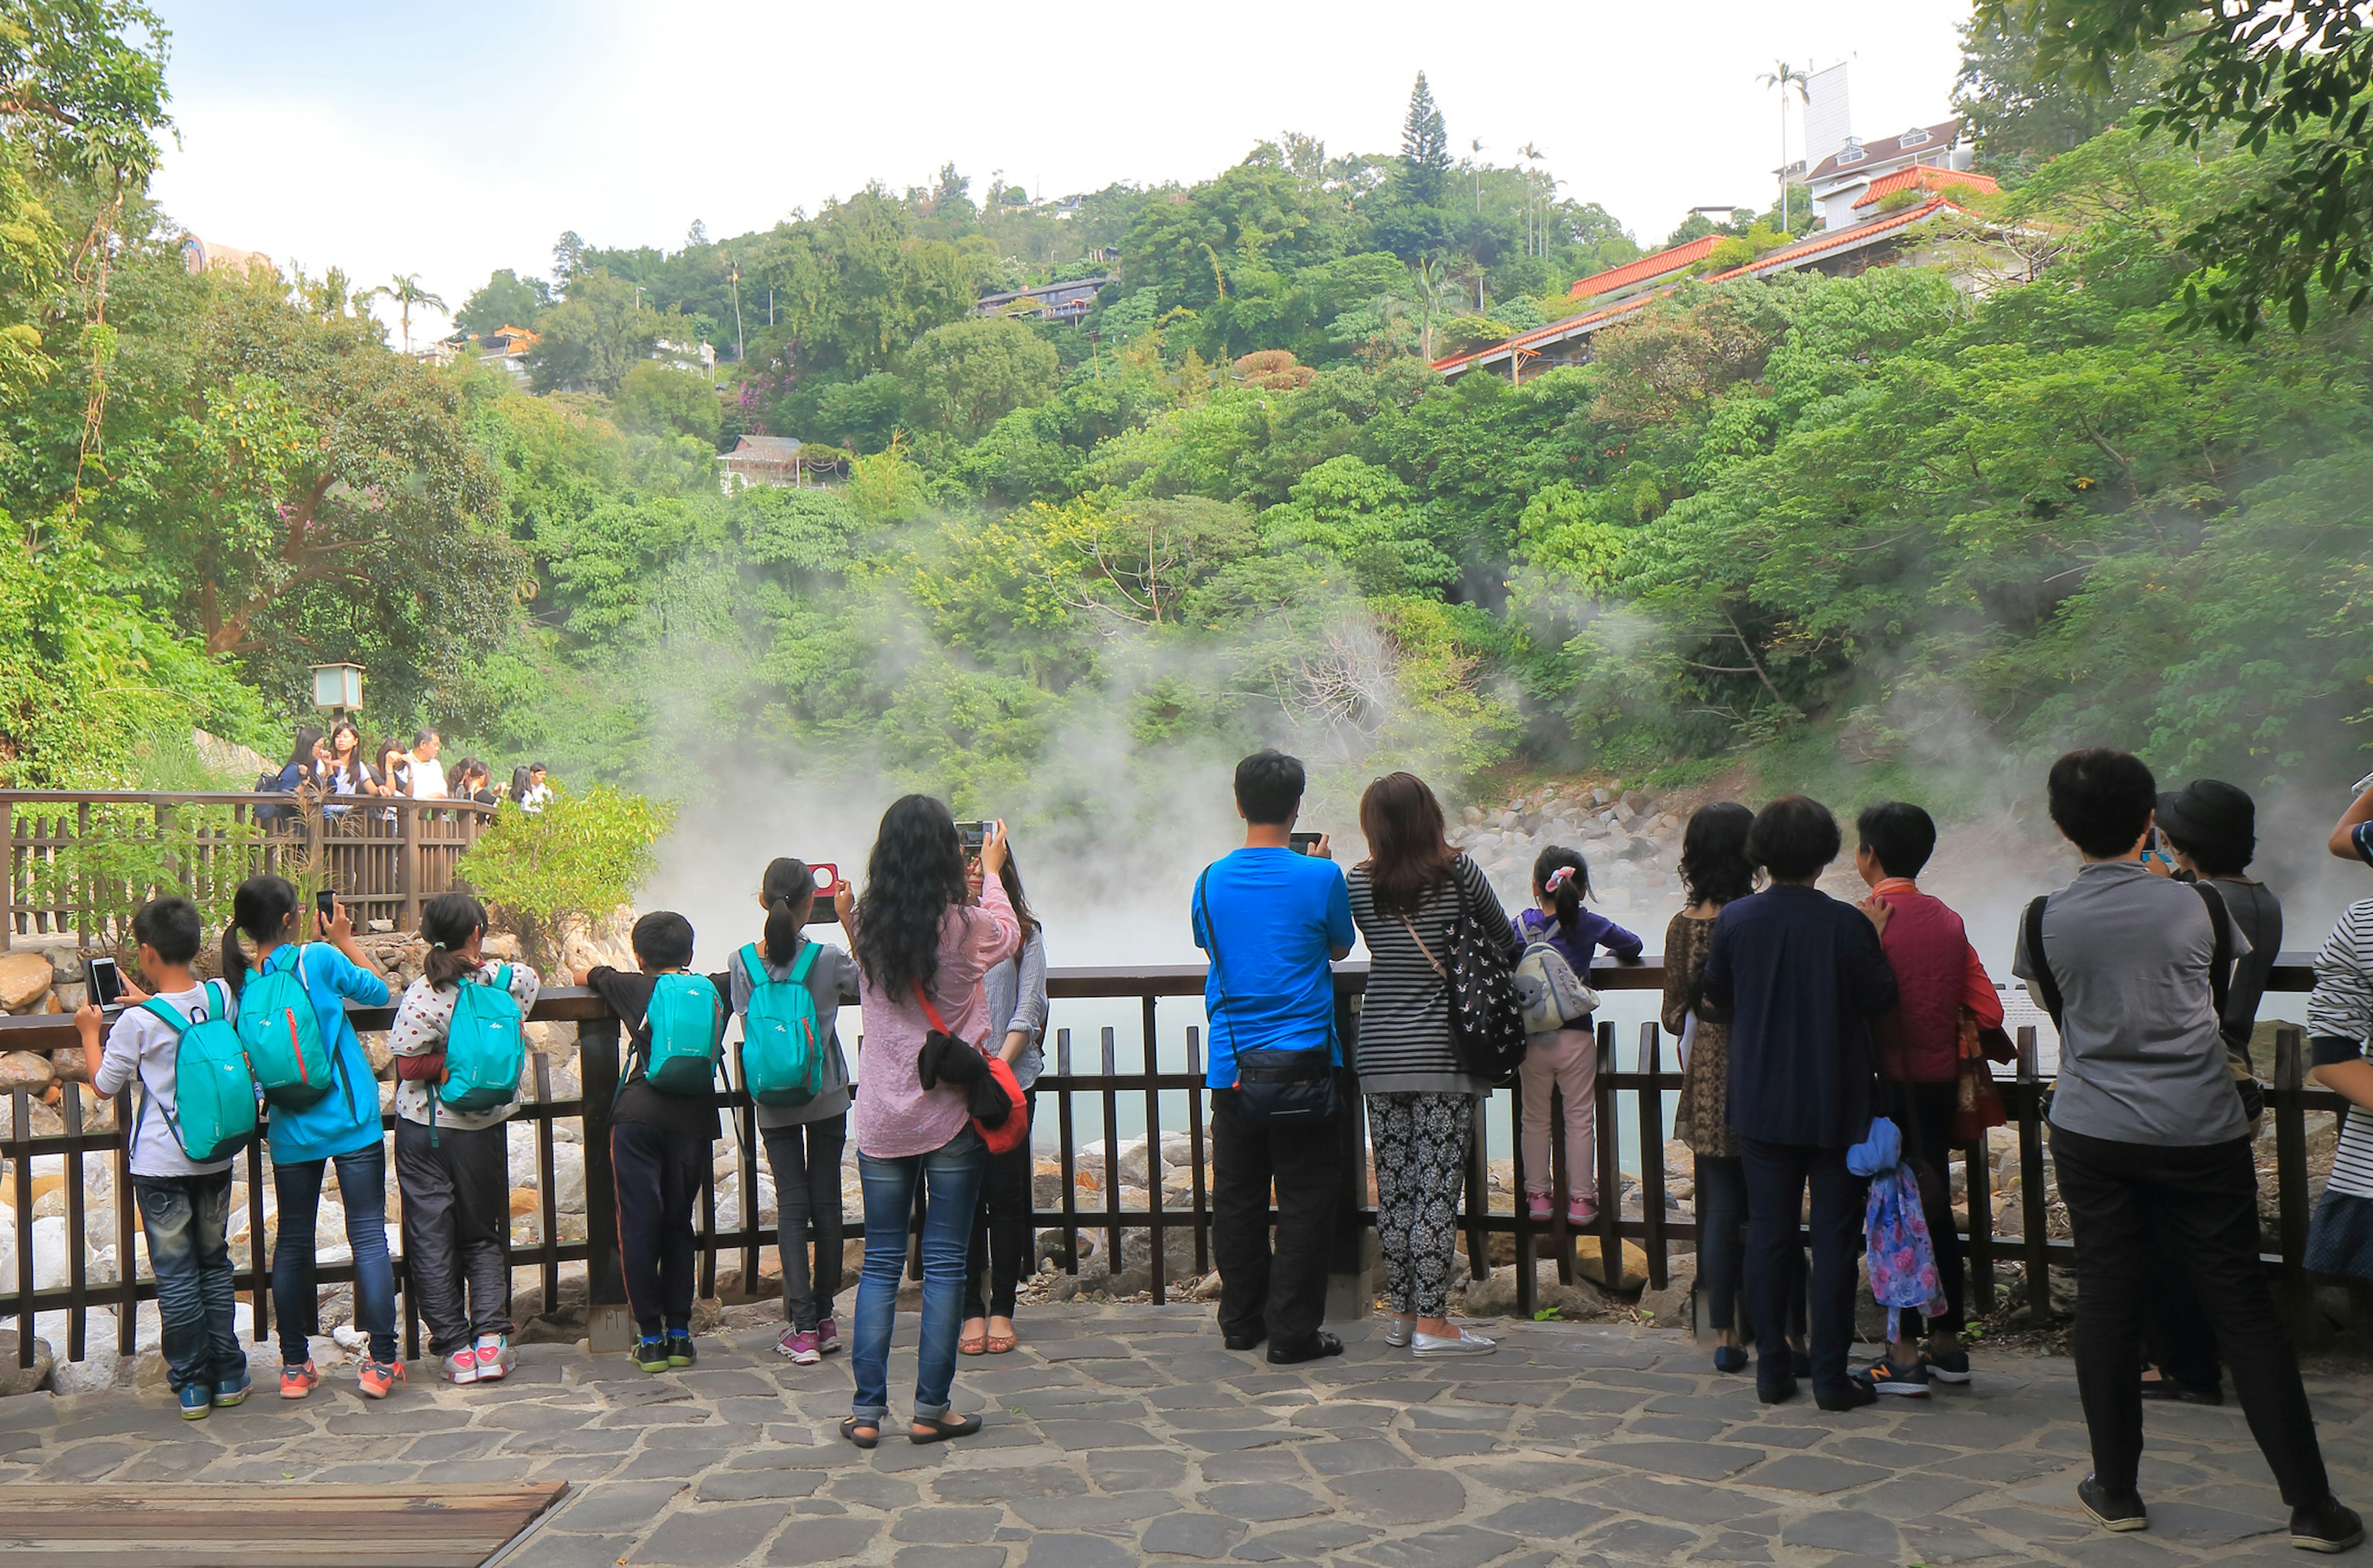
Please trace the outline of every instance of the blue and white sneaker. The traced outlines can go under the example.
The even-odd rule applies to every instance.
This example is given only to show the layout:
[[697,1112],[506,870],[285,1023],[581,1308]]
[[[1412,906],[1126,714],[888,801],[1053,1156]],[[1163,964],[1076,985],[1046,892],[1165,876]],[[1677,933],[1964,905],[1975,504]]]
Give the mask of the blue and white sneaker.
[[205,1384],[193,1382],[183,1386],[177,1394],[181,1418],[188,1422],[204,1419],[209,1414],[214,1402],[212,1387]]

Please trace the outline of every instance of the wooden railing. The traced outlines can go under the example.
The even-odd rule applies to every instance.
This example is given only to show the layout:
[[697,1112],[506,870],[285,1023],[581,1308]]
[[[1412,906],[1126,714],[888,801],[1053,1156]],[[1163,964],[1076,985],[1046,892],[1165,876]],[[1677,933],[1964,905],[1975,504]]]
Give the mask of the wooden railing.
[[[1082,1065],[1068,1027],[1053,1030],[1033,1144],[1060,1167],[1060,1202],[1035,1210],[1035,1228],[1061,1232],[1065,1261],[1076,1272],[1082,1237],[1096,1237],[1117,1275],[1129,1232],[1148,1232],[1151,1294],[1167,1300],[1166,1239],[1190,1230],[1196,1272],[1210,1268],[1208,1139],[1199,1028],[1189,1025],[1172,1037],[1174,1066],[1163,1066],[1160,1002],[1202,996],[1202,965],[1157,968],[1053,970],[1047,982],[1057,1018],[1067,1002],[1137,1001],[1141,1029],[1125,1066],[1116,1028],[1102,1028],[1093,1060]],[[124,1129],[132,1123],[130,1091],[117,1097],[111,1126],[86,1129],[79,1091],[62,1098],[63,1133],[30,1134],[29,1095],[18,1089],[0,1154],[12,1172],[17,1270],[0,1287],[0,1323],[15,1319],[19,1365],[32,1365],[36,1314],[67,1312],[66,1360],[86,1358],[88,1311],[112,1306],[119,1352],[134,1348],[137,1303],[156,1296],[154,1278],[133,1269],[134,1229]],[[1461,1221],[1474,1277],[1486,1277],[1490,1235],[1513,1236],[1516,1309],[1536,1310],[1535,1255],[1545,1244],[1570,1283],[1578,1248],[1596,1244],[1608,1285],[1666,1287],[1674,1245],[1696,1242],[1695,1222],[1666,1216],[1666,1098],[1680,1092],[1681,1075],[1664,1067],[1664,1038],[1654,1021],[1642,1025],[1631,1067],[1619,1063],[1613,1023],[1599,1026],[1596,1094],[1599,1220],[1584,1233],[1525,1214],[1521,1090],[1514,1085],[1492,1095],[1514,1162],[1509,1211],[1491,1208],[1480,1114]],[[613,1300],[617,1229],[606,1120],[620,1070],[620,1023],[595,993],[556,987],[540,995],[531,1020],[576,1024],[580,1094],[555,1099],[547,1058],[535,1052],[518,1122],[532,1128],[538,1169],[539,1241],[510,1246],[511,1268],[538,1270],[547,1311],[557,1302],[561,1265],[584,1261],[591,1301]],[[2052,1081],[2037,1074],[2033,1031],[2024,1032],[2020,1067],[2000,1088],[2019,1144],[2021,1233],[1993,1234],[1992,1164],[1983,1146],[1965,1150],[1969,1226],[1957,1239],[1970,1261],[1970,1307],[1974,1316],[1996,1306],[1995,1263],[2018,1265],[2023,1292],[2040,1311],[2049,1307],[2051,1269],[2073,1262],[2074,1244],[2047,1235],[2043,1117]],[[2302,1267],[2309,1210],[2305,1117],[2345,1109],[2339,1095],[2305,1086],[2300,1031],[2281,1030],[2267,1102],[2276,1134],[2279,1224],[2266,1261],[2294,1323],[2305,1324],[2311,1282]],[[720,1259],[737,1255],[744,1283],[758,1278],[760,1251],[778,1238],[758,1217],[757,1138],[734,1139],[739,1214],[719,1216],[712,1167],[698,1197],[699,1294],[715,1295]],[[1371,1212],[1363,1104],[1347,1092],[1331,1271],[1354,1275]],[[264,1149],[242,1154],[248,1234],[235,1254],[236,1288],[251,1298],[253,1337],[265,1339],[270,1318]],[[64,1284],[36,1290],[29,1159],[62,1156],[68,1277]],[[562,1241],[555,1177],[556,1125],[579,1121],[586,1180],[586,1240]],[[114,1280],[88,1278],[84,1162],[109,1161],[114,1197]],[[1144,1207],[1121,1207],[1117,1148],[1123,1097],[1141,1097],[1150,1178]],[[1192,1193],[1185,1209],[1169,1206],[1158,1174],[1165,1094],[1183,1098]],[[77,1044],[72,1026],[54,1016],[0,1018],[0,1050],[55,1051]],[[1620,1115],[1638,1126],[1640,1214],[1622,1216],[1619,1163]],[[1337,966],[1338,1024],[1352,1061],[1365,965]],[[1596,966],[1591,982],[1602,992],[1660,991],[1663,970],[1653,963]],[[1081,1202],[1079,1132],[1093,1123],[1103,1131],[1102,1204]],[[2306,954],[2283,954],[2269,989],[2302,993],[2313,984]],[[1552,1107],[1553,1191],[1564,1191],[1563,1117]],[[403,1288],[405,1354],[418,1354],[418,1323],[410,1290]],[[353,1009],[358,1030],[385,1029],[392,1009]],[[321,1286],[351,1283],[351,1261],[320,1266]],[[1642,1248],[1647,1277],[1626,1276],[1624,1241]],[[747,1098],[719,1094],[716,1103],[746,1119]],[[847,1235],[862,1237],[862,1215],[849,1216]]]
[[73,931],[86,946],[113,944],[134,908],[158,893],[182,893],[210,910],[227,909],[230,892],[247,877],[263,872],[302,873],[294,879],[336,889],[353,911],[358,929],[377,919],[406,931],[416,927],[422,902],[456,886],[456,866],[496,808],[470,803],[362,796],[299,797],[289,794],[0,791],[8,833],[6,907],[0,926],[0,951],[16,936]]

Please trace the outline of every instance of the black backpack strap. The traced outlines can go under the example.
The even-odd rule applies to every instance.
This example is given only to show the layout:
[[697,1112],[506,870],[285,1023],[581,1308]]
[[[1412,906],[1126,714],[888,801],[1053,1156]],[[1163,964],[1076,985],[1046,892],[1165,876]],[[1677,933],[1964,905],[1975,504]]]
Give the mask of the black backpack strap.
[[2224,1031],[2233,963],[2233,935],[2229,911],[2219,893],[2204,880],[2191,884],[2205,904],[2211,921],[2214,936],[2210,970],[2210,982],[2214,1013],[2220,1034]]
[[2057,1029],[2063,1029],[2063,1001],[2045,952],[2043,926],[2049,895],[2040,895],[2028,905],[2023,919],[2024,946],[2033,974],[2029,977],[2030,992],[2040,1001]]

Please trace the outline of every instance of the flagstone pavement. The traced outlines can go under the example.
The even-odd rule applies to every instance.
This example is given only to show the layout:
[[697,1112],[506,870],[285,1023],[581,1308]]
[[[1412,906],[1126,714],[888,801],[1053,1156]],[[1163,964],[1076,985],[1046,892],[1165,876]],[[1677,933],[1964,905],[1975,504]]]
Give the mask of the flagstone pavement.
[[[1748,1377],[1714,1375],[1707,1354],[1676,1332],[1604,1324],[1503,1323],[1495,1356],[1420,1363],[1355,1325],[1343,1357],[1289,1369],[1222,1349],[1207,1306],[1026,1308],[1020,1353],[961,1364],[956,1406],[983,1413],[988,1430],[958,1444],[912,1446],[894,1419],[880,1449],[861,1453],[836,1436],[850,1391],[846,1354],[798,1370],[772,1353],[773,1329],[731,1328],[706,1340],[698,1367],[653,1376],[567,1346],[527,1346],[505,1385],[463,1390],[416,1380],[384,1405],[365,1406],[343,1375],[304,1402],[280,1403],[260,1376],[254,1400],[194,1424],[175,1420],[161,1391],[0,1400],[0,1507],[9,1481],[369,1481],[565,1480],[575,1489],[501,1567],[860,1563],[906,1568],[1095,1568],[1129,1563],[1327,1562],[1360,1568],[1528,1568],[1592,1563],[2070,1564],[2101,1568],[2305,1560],[2287,1545],[2285,1513],[2237,1408],[2152,1407],[2143,1484],[2153,1519],[2148,1534],[2111,1536],[2089,1527],[2073,1503],[2087,1450],[2068,1362],[2026,1355],[1982,1354],[1975,1383],[1839,1416],[1798,1401],[1760,1407]],[[2338,1373],[2309,1376],[2326,1455],[2343,1500],[2373,1506],[2373,1427],[2364,1378]],[[891,1387],[897,1410],[911,1393],[913,1318],[902,1318]]]

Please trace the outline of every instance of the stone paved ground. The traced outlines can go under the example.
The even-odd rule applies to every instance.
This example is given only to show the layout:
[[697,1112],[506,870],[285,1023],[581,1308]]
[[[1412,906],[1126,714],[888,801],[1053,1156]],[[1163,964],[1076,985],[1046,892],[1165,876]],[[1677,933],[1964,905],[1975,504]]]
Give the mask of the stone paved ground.
[[[2072,1503],[2086,1446],[2067,1362],[1992,1357],[1973,1386],[1837,1417],[1800,1401],[1770,1410],[1676,1333],[1606,1325],[1503,1324],[1501,1353],[1471,1362],[1417,1362],[1357,1328],[1342,1358],[1289,1370],[1221,1349],[1207,1307],[1059,1307],[1027,1311],[1023,1352],[962,1364],[958,1408],[984,1411],[988,1430],[961,1444],[854,1450],[833,1433],[849,1400],[846,1358],[795,1370],[771,1353],[771,1330],[731,1328],[707,1341],[699,1368],[653,1377],[564,1346],[527,1347],[509,1383],[479,1390],[415,1384],[385,1406],[365,1407],[344,1377],[299,1405],[259,1398],[198,1424],[174,1420],[160,1391],[0,1400],[0,1507],[8,1480],[329,1481],[561,1479],[579,1489],[504,1567],[859,1563],[910,1568],[1091,1568],[1135,1562],[1331,1562],[1367,1568],[1533,1568],[1569,1563],[2062,1563],[2110,1568],[2300,1559],[2274,1531],[2285,1517],[2238,1409],[2153,1409],[2144,1484],[2155,1520],[2148,1535],[2110,1536],[2088,1527]],[[2320,1375],[2309,1380],[2337,1488],[2353,1504],[2373,1504],[2373,1423],[2361,1378]],[[913,1377],[911,1344],[894,1360],[893,1396],[902,1408]]]

